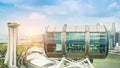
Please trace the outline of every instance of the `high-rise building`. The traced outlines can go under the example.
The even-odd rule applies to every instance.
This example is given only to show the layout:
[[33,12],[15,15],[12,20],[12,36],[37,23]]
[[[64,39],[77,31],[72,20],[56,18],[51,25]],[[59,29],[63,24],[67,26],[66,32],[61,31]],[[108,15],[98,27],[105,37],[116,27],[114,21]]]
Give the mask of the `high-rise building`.
[[111,33],[112,38],[111,38],[113,43],[113,47],[114,47],[116,43],[115,40],[116,36],[115,38],[116,34],[116,29],[114,21],[112,24]]
[[115,43],[119,43],[120,45],[120,32],[116,32],[116,35],[115,40],[116,38]]
[[118,41],[120,47],[120,30],[118,33]]
[[108,31],[108,35],[109,43],[109,48],[110,50],[113,49],[113,44],[114,46],[113,41],[113,34],[112,36],[111,31]]
[[119,43],[119,47],[120,45],[120,30],[119,33],[119,37],[118,39]]

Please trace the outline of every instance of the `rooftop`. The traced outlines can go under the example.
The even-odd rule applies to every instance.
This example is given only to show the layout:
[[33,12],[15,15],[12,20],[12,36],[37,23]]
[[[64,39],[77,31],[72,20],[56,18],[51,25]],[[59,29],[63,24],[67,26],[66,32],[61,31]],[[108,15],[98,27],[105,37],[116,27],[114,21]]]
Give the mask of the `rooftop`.
[[[88,31],[93,32],[105,32],[105,26],[104,25],[100,25],[92,26],[84,25],[86,26],[67,26],[65,31],[68,32],[84,32],[88,30]],[[62,32],[64,27],[65,26],[48,26],[46,30],[48,32]]]

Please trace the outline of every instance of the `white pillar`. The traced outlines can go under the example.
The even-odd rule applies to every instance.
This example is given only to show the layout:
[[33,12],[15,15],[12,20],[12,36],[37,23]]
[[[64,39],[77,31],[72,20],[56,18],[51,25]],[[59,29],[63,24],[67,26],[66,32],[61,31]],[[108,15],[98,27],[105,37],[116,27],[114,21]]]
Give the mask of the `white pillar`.
[[8,65],[9,68],[17,68],[16,61],[16,50],[17,42],[18,32],[18,28],[19,24],[13,23],[8,23],[9,39],[7,51],[6,58],[5,57],[5,62],[4,63]]

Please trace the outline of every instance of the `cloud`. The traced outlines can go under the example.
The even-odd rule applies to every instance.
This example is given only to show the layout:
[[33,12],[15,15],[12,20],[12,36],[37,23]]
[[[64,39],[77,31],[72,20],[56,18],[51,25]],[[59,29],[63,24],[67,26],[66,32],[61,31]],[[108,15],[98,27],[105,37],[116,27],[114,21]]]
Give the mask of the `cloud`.
[[[80,1],[82,0],[52,0],[51,2],[55,1],[53,2],[55,3],[51,3],[50,5],[44,3],[44,5],[38,4],[39,0],[37,3],[37,0],[31,1],[33,0],[27,1],[23,0],[19,1],[13,0],[7,1],[1,0],[5,3],[10,3],[14,4],[14,6],[19,8],[32,11],[37,11],[42,12],[53,15],[59,14],[57,15],[64,15],[77,12],[78,13],[83,14],[85,10],[86,12],[86,9],[94,8],[93,7],[90,3],[89,5],[86,1],[83,5],[83,2]],[[49,0],[45,1],[47,2],[48,1],[49,3]]]
[[118,6],[117,3],[118,2],[114,2],[108,6],[108,10],[109,8],[110,10]]
[[28,18],[28,19],[33,20],[37,20],[42,19],[40,20],[45,20],[45,15],[34,12],[30,14]]
[[80,9],[79,6],[79,1],[77,0],[70,0],[68,1],[69,0],[65,1],[62,3],[61,2],[61,7],[62,5],[65,9],[66,7],[66,10],[71,11],[76,11]]
[[[1,18],[0,22],[2,22],[1,28],[2,32],[3,35],[7,34],[7,29],[6,23],[9,21],[14,21],[20,23],[21,26],[19,28],[20,35],[29,35],[32,30],[35,34],[37,34],[44,33],[45,29],[45,26],[52,25],[61,25],[65,24],[72,25],[83,25],[87,24],[90,25],[94,25],[97,23],[103,24],[107,26],[108,30],[109,29],[111,28],[111,24],[112,22],[116,22],[116,26],[118,31],[120,28],[118,27],[120,24],[120,2],[119,2],[116,0],[38,0],[17,0],[0,0],[0,3],[5,3],[3,7],[1,9],[0,7],[0,12],[3,14],[0,14],[2,16],[5,18],[4,20]],[[47,3],[50,1],[51,1],[51,3]],[[8,11],[7,7],[8,9],[9,7],[9,13]],[[5,29],[6,31],[4,31]],[[13,8],[14,7],[16,8]]]
[[41,9],[37,10],[50,15],[57,15],[55,14],[60,15],[64,15],[68,13],[66,10],[67,9],[62,8],[64,7],[58,6],[43,6],[45,7],[41,7]]
[[[90,13],[94,13],[94,8],[90,3],[86,2],[84,3],[79,0],[64,0],[60,1],[57,5],[48,6],[45,6],[39,7],[39,11],[52,15],[77,15],[81,16],[82,15],[86,15],[87,12],[87,14]],[[88,12],[89,11],[91,12]]]
[[55,5],[57,1],[55,0],[0,0],[0,2],[7,4],[11,4],[19,6],[24,5],[30,6],[34,6],[34,7],[38,6],[51,5]]
[[19,1],[17,0],[0,0],[0,2],[7,3],[15,3]]
[[120,25],[119,21],[120,23],[120,19],[117,17],[68,17],[70,18],[62,22],[69,24],[67,25],[76,25],[74,26],[79,25],[96,25],[98,23],[102,24],[100,25],[105,25],[108,30],[111,30],[111,26],[114,21],[116,23],[116,27],[117,31],[120,31],[119,25]]
[[120,10],[120,8],[119,10],[120,6],[118,4],[120,3],[115,0],[98,0],[100,1],[96,0],[45,0],[47,1],[42,0],[38,1],[39,0],[28,0],[30,1],[23,0],[17,1],[19,0],[10,0],[6,1],[4,0],[0,0],[5,3],[10,3],[14,4],[14,6],[24,10],[33,11],[35,11],[43,13],[50,15],[69,15],[84,16],[101,16],[99,17],[103,16],[101,17],[108,16],[112,16],[115,12]]
[[27,35],[31,32],[34,32],[34,34],[43,34],[45,30],[45,27],[49,25],[55,25],[56,24],[56,20],[49,17],[43,14],[35,12],[33,12],[28,15],[24,16],[22,20],[20,19],[21,20],[17,20],[15,21],[19,21],[21,26],[20,27],[20,35]]
[[120,4],[119,6],[117,2],[114,2],[112,3],[108,6],[109,11],[110,10],[115,9],[116,7],[116,9],[120,8]]

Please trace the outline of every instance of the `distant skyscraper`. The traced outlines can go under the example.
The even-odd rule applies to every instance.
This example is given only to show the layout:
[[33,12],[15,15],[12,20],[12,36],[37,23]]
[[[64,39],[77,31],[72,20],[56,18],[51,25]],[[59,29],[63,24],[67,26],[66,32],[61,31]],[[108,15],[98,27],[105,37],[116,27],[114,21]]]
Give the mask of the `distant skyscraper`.
[[114,47],[116,43],[115,42],[115,38],[116,34],[115,36],[116,31],[115,22],[113,22],[112,25],[111,34],[113,37],[113,45]]
[[119,31],[118,33],[117,31],[116,34],[115,43],[119,43],[120,35]]
[[110,33],[112,32],[108,32],[109,38],[109,49],[113,49],[114,45],[114,38],[112,34]]
[[95,24],[98,26],[101,24],[99,23]]
[[119,33],[119,37],[118,39],[119,43],[119,47],[120,45],[120,30]]

